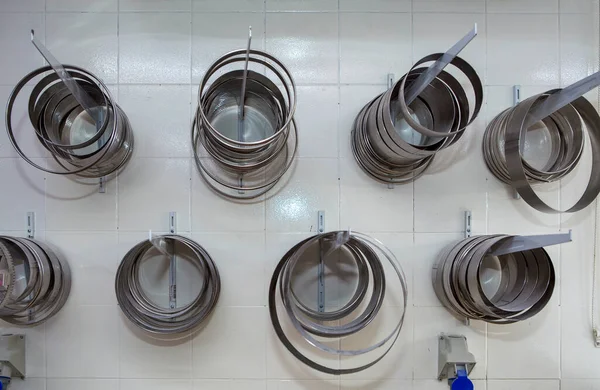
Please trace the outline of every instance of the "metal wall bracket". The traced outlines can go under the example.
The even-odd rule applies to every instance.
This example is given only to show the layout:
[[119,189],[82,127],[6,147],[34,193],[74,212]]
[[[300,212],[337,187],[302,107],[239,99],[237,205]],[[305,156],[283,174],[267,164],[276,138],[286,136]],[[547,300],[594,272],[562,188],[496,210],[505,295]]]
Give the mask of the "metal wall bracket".
[[31,239],[35,238],[35,213],[33,212],[27,212],[26,217],[26,227],[27,237]]
[[470,210],[466,210],[468,211],[465,211],[465,238],[467,238],[471,237],[472,233],[472,213]]
[[[513,106],[515,106],[521,102],[521,86],[519,85],[514,85],[513,88]],[[520,196],[517,190],[513,190],[513,195],[514,199],[520,199]]]
[[106,193],[106,178],[104,177],[100,177],[99,182],[99,193]]
[[572,241],[572,232],[570,229],[568,233],[549,234],[545,235],[521,236],[513,236],[501,241],[493,246],[489,254],[493,256],[498,256],[511,253],[534,249],[570,242]]
[[[177,294],[177,283],[176,272],[177,261],[174,246],[168,249],[171,254],[169,266],[169,305],[171,309],[175,309],[177,304],[176,300]],[[176,222],[176,212],[169,212],[169,231],[172,235],[176,233],[177,220]]]
[[[318,277],[317,281],[318,289],[317,293],[318,307],[318,312],[325,312],[325,288],[324,281],[325,275],[324,254],[324,250],[323,246],[319,240],[319,254]],[[325,212],[321,209],[318,213],[317,230],[319,234],[324,233],[325,229]]]
[[462,369],[466,371],[467,375],[472,371],[476,363],[474,355],[468,351],[467,340],[464,335],[447,335],[443,333],[438,336],[438,380],[448,379],[450,384],[458,375],[458,371]]
[[25,335],[16,335],[8,334],[0,336],[0,380],[4,388],[9,384],[12,377],[18,377],[24,380],[26,372],[26,344]]
[[[395,83],[395,74],[393,73],[389,73],[387,76],[387,86],[388,90],[392,88],[394,88],[393,87]],[[393,183],[388,183],[387,186],[388,189],[394,189],[395,187]]]
[[600,331],[598,328],[594,328],[593,330],[594,344],[596,348],[600,348]]

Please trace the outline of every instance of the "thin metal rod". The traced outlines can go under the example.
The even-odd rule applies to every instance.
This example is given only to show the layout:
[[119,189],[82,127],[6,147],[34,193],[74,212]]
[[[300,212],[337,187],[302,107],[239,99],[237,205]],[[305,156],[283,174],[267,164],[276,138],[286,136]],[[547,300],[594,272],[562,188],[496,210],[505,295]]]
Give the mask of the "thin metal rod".
[[543,119],[582,96],[586,93],[600,85],[600,72],[597,72],[551,95],[544,101],[530,111],[530,124],[532,124]]
[[[319,241],[319,254],[318,277],[318,298],[317,296],[318,304],[318,312],[325,312],[325,268],[324,259],[325,255],[323,246],[320,239]],[[318,211],[318,219],[317,230],[319,234],[324,234],[324,211]]]
[[572,241],[572,232],[570,229],[568,233],[549,234],[545,235],[521,236],[515,236],[511,238],[503,240],[494,246],[489,254],[493,256],[497,256],[528,250],[566,243]]
[[407,105],[410,105],[439,74],[477,35],[477,24],[475,24],[473,29],[462,38],[424,72],[419,75],[416,80],[413,81],[407,89],[405,99]]
[[69,90],[76,100],[84,109],[94,121],[97,127],[101,125],[103,121],[103,118],[101,110],[93,108],[98,107],[98,105],[89,95],[70,75],[63,66],[50,52],[35,36],[34,30],[31,30],[31,40],[33,44],[39,52],[46,60]]
[[[519,85],[514,85],[513,88],[513,106],[515,106],[520,103],[521,99],[521,86]],[[519,198],[520,200],[520,196],[517,190],[513,188],[513,198],[518,200]]]
[[[239,111],[240,121],[242,124],[245,116],[245,100],[247,80],[250,53],[252,36],[252,28],[250,25],[249,28],[248,43],[247,45],[246,58],[244,66],[244,70],[242,83],[242,87],[240,99],[240,104]],[[240,128],[240,133],[243,129],[243,123]],[[244,134],[239,134],[241,138]]]
[[[177,285],[177,276],[176,278],[177,270],[176,271],[177,264],[177,260],[175,252],[174,243],[173,239],[169,244],[170,259],[169,268],[169,305],[171,309],[176,309]],[[176,212],[169,212],[169,229],[171,234],[176,234]]]

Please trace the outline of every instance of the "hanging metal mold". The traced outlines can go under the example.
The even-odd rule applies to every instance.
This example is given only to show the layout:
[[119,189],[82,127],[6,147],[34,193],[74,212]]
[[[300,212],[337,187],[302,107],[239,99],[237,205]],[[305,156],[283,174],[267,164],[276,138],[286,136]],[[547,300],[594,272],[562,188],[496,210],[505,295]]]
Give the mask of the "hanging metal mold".
[[[225,197],[240,199],[252,199],[258,197],[273,188],[291,166],[297,149],[298,139],[294,115],[296,107],[296,86],[290,73],[281,62],[271,55],[263,51],[251,49],[251,29],[247,49],[236,50],[217,59],[208,69],[200,84],[198,95],[198,103],[192,127],[191,136],[195,160],[200,173],[211,188]],[[273,79],[249,68],[250,64],[262,66],[273,75]]]
[[[474,69],[465,61],[457,56],[460,52],[477,34],[477,26],[447,52],[443,54],[432,54],[421,59],[399,80],[390,88],[363,107],[354,122],[351,139],[353,155],[363,171],[376,180],[392,185],[412,182],[424,173],[432,162],[437,152],[447,148],[457,142],[463,135],[465,130],[477,116],[483,103],[483,89],[482,84]],[[442,69],[451,64],[466,76],[472,88],[474,96],[474,106],[471,110],[468,95],[460,82],[451,74]],[[420,65],[432,62],[428,68]]]

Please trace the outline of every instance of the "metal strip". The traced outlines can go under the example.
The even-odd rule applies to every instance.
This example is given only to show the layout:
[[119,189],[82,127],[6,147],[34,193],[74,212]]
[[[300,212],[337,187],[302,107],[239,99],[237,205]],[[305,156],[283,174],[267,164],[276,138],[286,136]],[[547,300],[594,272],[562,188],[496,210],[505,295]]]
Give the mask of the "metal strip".
[[[168,249],[170,254],[171,254],[169,268],[169,305],[171,309],[175,309],[177,304],[176,300],[177,296],[177,285],[176,270],[177,262],[174,245],[174,242],[172,241],[168,241],[172,247]],[[176,212],[169,212],[169,230],[171,234],[176,234]]]
[[[325,309],[325,280],[324,249],[319,239],[319,254],[318,277],[318,290],[317,294],[318,304],[318,312],[324,313]],[[324,233],[324,229],[325,223],[324,216],[325,212],[321,210],[318,212],[318,216],[317,229],[320,234]]]
[[497,256],[534,249],[571,242],[572,240],[572,232],[570,229],[568,233],[551,234],[543,235],[521,236],[512,236],[500,242],[493,247],[489,255]]

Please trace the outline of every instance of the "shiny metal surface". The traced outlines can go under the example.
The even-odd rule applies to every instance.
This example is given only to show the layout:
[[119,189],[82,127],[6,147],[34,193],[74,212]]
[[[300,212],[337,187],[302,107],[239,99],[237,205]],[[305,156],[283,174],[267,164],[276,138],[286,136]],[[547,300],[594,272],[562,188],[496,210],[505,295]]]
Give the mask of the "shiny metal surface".
[[432,278],[433,286],[438,299],[453,315],[462,320],[471,319],[500,324],[509,324],[527,319],[537,314],[544,308],[551,298],[555,284],[555,271],[548,253],[542,248],[527,250],[496,256],[490,255],[494,248],[506,240],[514,237],[505,235],[491,235],[487,236],[473,236],[448,246],[442,251],[433,267]]
[[[303,240],[288,251],[275,268],[269,287],[269,308],[272,324],[277,335],[288,351],[305,364],[319,371],[336,375],[355,373],[371,367],[383,358],[393,346],[402,328],[407,302],[407,289],[406,280],[402,269],[392,253],[378,241],[360,233],[339,231],[320,234]],[[346,302],[331,311],[314,310],[310,308],[299,299],[293,283],[296,268],[311,260],[306,255],[309,248],[317,244],[323,257],[341,250],[347,251],[354,260],[357,268],[357,284],[354,292]],[[332,346],[321,340],[351,336],[363,330],[374,321],[381,309],[386,295],[386,273],[385,260],[389,263],[400,283],[402,294],[402,311],[392,330],[379,340],[366,347],[357,349],[345,349]],[[280,317],[284,309],[295,330],[308,345],[326,353],[342,356],[358,356],[377,350],[382,352],[371,361],[351,368],[340,369],[323,365],[307,357],[292,340],[297,339],[287,335],[282,326]],[[283,308],[276,302],[278,293],[283,303]]]
[[[84,69],[65,64],[65,69],[78,84],[94,101],[94,109],[102,112],[97,116],[103,118],[102,123],[95,123],[88,115],[56,73],[45,74],[53,69],[48,66],[37,69],[25,76],[16,86],[9,97],[6,110],[6,126],[9,139],[19,155],[32,166],[49,173],[64,175],[75,175],[86,178],[100,178],[116,172],[124,166],[130,158],[133,150],[133,133],[127,117],[118,105],[114,101],[107,87],[95,76]],[[43,147],[50,152],[58,167],[54,169],[42,166],[32,161],[20,146],[13,127],[13,106],[24,86],[33,81],[37,81],[29,98],[28,109],[29,118],[38,140]]]
[[472,87],[475,98],[475,105],[471,111],[466,91],[457,79],[446,71],[441,71],[409,105],[406,100],[406,91],[428,68],[420,66],[426,63],[439,60],[445,54],[432,54],[421,59],[392,87],[366,105],[357,116],[352,132],[352,149],[354,157],[365,173],[379,181],[391,184],[399,184],[411,182],[423,174],[432,161],[437,152],[450,146],[460,139],[465,129],[478,116],[483,100],[483,88],[481,82],[474,69],[465,61],[455,56],[450,63],[465,75]]
[[[292,164],[297,148],[298,140],[296,124],[293,118],[296,107],[296,88],[291,74],[277,59],[265,52],[248,48],[231,52],[218,59],[207,71],[200,85],[197,107],[191,134],[195,160],[200,173],[212,189],[227,197],[245,199],[255,198],[271,189],[279,180]],[[247,69],[248,63],[259,64],[266,67],[275,77],[274,81],[258,72]],[[243,64],[243,68],[231,70],[217,77],[225,70]]]
[[[534,114],[538,111],[540,106],[545,107],[547,99],[562,90],[554,89],[528,98],[517,105],[502,112],[491,121],[486,130],[482,144],[484,159],[489,170],[500,180],[512,186],[527,203],[539,211],[547,213],[576,212],[588,206],[600,194],[600,117],[594,107],[585,98],[580,97],[538,121],[534,122]],[[592,152],[592,168],[589,180],[584,192],[574,205],[564,210],[556,209],[545,202],[537,195],[531,185],[553,182],[564,178],[575,169],[581,159],[584,147],[585,135],[584,128],[590,140]],[[523,154],[525,149],[527,133],[532,131],[546,131],[549,135],[545,142],[550,144],[550,154],[540,162],[527,161]]]
[[68,263],[53,252],[50,248],[38,241],[32,239],[4,236],[0,236],[0,319],[16,325],[37,325],[44,322],[56,314],[65,304],[70,292],[71,284],[71,275]]
[[[156,238],[164,243],[165,248],[171,248],[172,253],[165,257],[165,262],[169,262],[172,255],[177,255],[179,259],[184,259],[191,262],[200,272],[202,279],[197,281],[200,286],[198,295],[189,302],[174,308],[162,306],[153,301],[140,283],[140,271],[146,258],[155,246],[152,242],[145,240],[136,245],[125,255],[118,268],[115,280],[115,290],[119,306],[127,318],[136,326],[150,333],[167,335],[172,334],[179,334],[196,329],[206,319],[210,316],[219,298],[221,285],[219,273],[216,266],[210,256],[199,244],[185,237],[173,234],[169,234]],[[177,245],[181,245],[186,254],[177,252]]]

